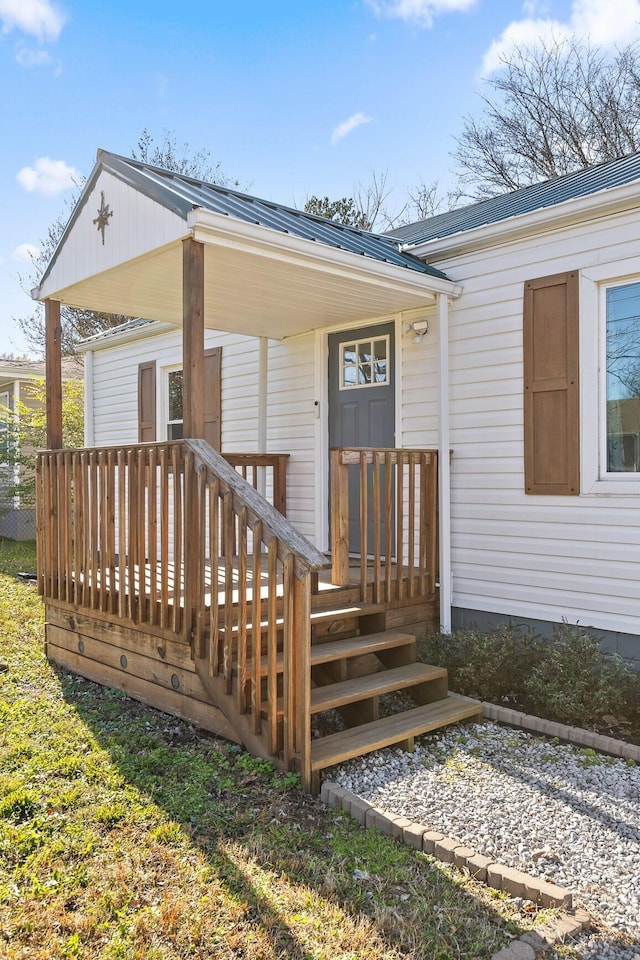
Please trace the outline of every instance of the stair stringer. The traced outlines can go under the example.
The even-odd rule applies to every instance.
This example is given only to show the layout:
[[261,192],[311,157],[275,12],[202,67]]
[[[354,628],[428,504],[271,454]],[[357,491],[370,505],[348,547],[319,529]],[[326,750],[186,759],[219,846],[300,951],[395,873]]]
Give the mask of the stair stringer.
[[196,672],[201,681],[203,686],[211,698],[213,705],[220,710],[236,735],[238,741],[254,756],[270,760],[278,770],[284,770],[284,765],[280,756],[269,753],[267,733],[256,734],[253,728],[253,717],[251,713],[243,713],[238,709],[234,695],[226,693],[224,677],[220,674],[211,677],[208,661],[197,657],[194,662]]

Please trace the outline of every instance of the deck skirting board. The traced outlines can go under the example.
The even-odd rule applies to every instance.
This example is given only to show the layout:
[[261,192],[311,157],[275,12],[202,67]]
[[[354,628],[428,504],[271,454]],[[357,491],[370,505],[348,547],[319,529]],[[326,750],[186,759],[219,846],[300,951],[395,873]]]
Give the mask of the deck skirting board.
[[[48,659],[71,672],[108,687],[118,689],[133,698],[172,715],[180,717],[222,737],[237,742],[238,738],[225,716],[212,702],[210,696],[197,675],[187,646],[183,651],[172,649],[181,645],[173,643],[171,651],[165,649],[166,641],[128,628],[114,631],[110,640],[104,639],[104,623],[83,615],[79,624],[74,623],[75,629],[59,625],[61,610],[51,610],[51,605],[47,604],[47,614],[45,651]],[[164,658],[158,651],[158,646],[164,651]]]

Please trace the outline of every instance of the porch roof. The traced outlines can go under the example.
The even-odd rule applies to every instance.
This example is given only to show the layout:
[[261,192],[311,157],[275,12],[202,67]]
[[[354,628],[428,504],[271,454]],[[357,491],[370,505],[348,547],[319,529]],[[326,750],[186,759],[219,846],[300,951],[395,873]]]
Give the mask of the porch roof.
[[211,328],[280,339],[323,326],[364,320],[433,303],[438,293],[457,295],[460,290],[441,272],[411,254],[400,251],[398,241],[352,228],[223,187],[199,181],[99,150],[95,166],[34,297],[56,299],[69,306],[180,323],[182,318],[182,240],[190,236],[205,245],[205,325]]

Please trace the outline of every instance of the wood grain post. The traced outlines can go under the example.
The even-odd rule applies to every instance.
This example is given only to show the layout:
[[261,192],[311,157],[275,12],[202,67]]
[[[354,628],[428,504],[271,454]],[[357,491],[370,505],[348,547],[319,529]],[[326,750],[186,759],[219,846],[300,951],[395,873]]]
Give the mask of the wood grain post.
[[204,245],[190,238],[183,240],[183,425],[185,437],[199,439],[204,437]]
[[348,465],[342,462],[341,449],[333,449],[331,453],[331,539],[332,561],[332,582],[337,585],[349,585],[349,516]]
[[47,299],[45,303],[46,387],[47,448],[52,449],[61,449],[63,445],[62,428],[62,389],[60,301]]
[[[204,245],[191,238],[183,240],[183,428],[185,437],[196,439],[204,438],[205,417],[204,412]],[[199,555],[205,544],[200,543],[200,528],[197,504],[197,483],[191,458],[187,456],[185,463],[185,528],[184,583],[185,591],[184,622],[185,640],[189,642],[197,613],[195,609],[199,568]]]

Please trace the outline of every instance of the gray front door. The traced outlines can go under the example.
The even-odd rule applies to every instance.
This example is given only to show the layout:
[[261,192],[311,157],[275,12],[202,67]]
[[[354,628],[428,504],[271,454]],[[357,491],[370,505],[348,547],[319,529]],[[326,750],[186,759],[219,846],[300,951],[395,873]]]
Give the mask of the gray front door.
[[[395,447],[395,401],[394,322],[329,335],[329,447]],[[359,486],[357,470],[350,467],[349,498],[350,553],[358,554],[360,549],[360,529]],[[367,533],[368,543],[372,543],[373,531]],[[373,504],[369,502],[369,516],[373,514]]]

